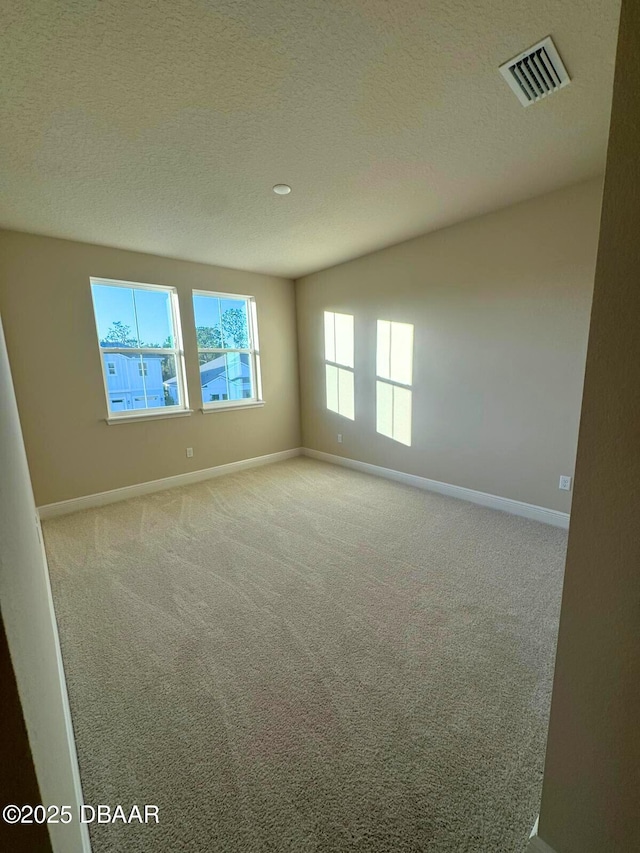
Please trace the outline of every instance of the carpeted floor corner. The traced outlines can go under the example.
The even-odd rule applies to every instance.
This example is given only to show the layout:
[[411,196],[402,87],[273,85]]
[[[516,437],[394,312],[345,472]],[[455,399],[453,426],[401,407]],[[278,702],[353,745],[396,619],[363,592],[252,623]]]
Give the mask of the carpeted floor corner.
[[159,805],[160,825],[90,825],[94,853],[424,853],[521,853],[538,810],[566,541],[565,531],[308,459],[301,458],[44,522],[44,533],[76,735],[85,803]]

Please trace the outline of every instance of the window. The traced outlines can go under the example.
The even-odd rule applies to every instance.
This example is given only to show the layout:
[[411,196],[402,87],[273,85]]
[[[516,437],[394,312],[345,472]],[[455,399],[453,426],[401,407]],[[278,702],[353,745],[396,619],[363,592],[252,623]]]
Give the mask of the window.
[[261,402],[260,363],[257,329],[257,315],[254,297],[199,291],[193,291],[193,297],[203,409],[228,408]]
[[327,409],[355,421],[354,388],[354,317],[350,315],[324,311],[325,350],[325,372]]
[[412,395],[413,341],[414,325],[389,321],[377,320],[377,369],[376,398],[377,432],[407,446],[412,446]]
[[109,417],[116,419],[120,416],[142,415],[152,410],[155,415],[161,410],[171,413],[187,410],[186,387],[184,377],[184,358],[180,333],[177,294],[176,288],[91,278],[91,285],[95,317],[102,362]]

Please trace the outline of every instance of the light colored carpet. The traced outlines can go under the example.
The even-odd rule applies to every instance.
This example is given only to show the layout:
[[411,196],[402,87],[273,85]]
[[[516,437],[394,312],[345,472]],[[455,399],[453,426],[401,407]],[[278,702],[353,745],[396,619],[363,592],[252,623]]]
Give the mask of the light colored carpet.
[[92,826],[93,852],[348,853],[510,853],[523,850],[538,808],[566,538],[561,530],[311,460],[302,458],[47,521],[44,527],[86,803],[159,804],[160,826]]

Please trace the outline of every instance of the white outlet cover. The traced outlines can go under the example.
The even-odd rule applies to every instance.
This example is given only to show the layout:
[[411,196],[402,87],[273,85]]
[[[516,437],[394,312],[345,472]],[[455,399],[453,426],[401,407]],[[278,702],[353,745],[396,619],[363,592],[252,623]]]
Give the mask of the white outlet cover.
[[561,475],[559,483],[559,489],[564,490],[571,490],[571,485],[572,477],[567,475]]

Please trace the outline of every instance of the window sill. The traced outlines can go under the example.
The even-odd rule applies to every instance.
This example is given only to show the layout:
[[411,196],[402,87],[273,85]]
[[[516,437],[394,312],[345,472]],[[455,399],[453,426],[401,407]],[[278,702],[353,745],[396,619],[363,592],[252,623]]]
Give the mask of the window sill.
[[243,403],[221,404],[201,408],[200,411],[205,414],[234,410],[262,407],[265,405],[264,401],[251,401],[253,402]]
[[105,420],[107,424],[111,425],[121,423],[142,421],[189,416],[193,413],[193,409],[182,409],[178,411],[153,413],[147,412],[139,414],[132,414],[128,415],[107,417]]

